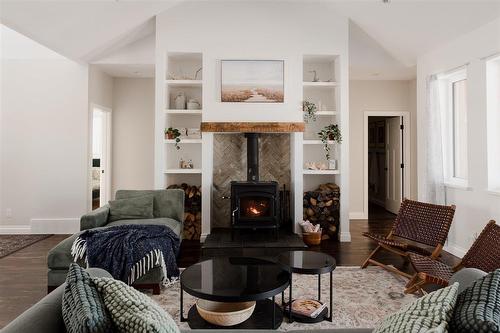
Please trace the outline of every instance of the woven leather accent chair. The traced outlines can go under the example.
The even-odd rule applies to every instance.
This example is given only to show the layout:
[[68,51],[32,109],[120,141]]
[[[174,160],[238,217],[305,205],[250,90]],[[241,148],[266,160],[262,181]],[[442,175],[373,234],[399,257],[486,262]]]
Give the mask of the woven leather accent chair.
[[408,283],[406,287],[405,293],[413,293],[417,291],[422,291],[422,287],[426,285],[432,284],[445,287],[447,286],[452,275],[457,271],[463,268],[476,268],[489,273],[500,268],[500,226],[496,224],[492,219],[485,227],[463,258],[460,263],[453,267],[447,265],[441,261],[414,253],[409,254],[410,261],[417,273],[413,277]]
[[390,232],[387,236],[379,235],[367,232],[363,233],[363,235],[377,242],[377,247],[368,257],[360,268],[365,268],[370,264],[378,265],[390,271],[409,278],[414,277],[395,268],[395,267],[384,264],[373,259],[376,253],[383,249],[407,258],[409,253],[416,253],[433,258],[437,258],[440,254],[448,235],[449,230],[454,217],[455,209],[454,205],[449,206],[437,205],[404,199],[401,205],[397,216]]

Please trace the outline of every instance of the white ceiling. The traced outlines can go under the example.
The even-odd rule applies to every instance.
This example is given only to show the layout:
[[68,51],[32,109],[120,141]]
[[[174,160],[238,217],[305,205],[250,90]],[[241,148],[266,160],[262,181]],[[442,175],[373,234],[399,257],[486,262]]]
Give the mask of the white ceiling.
[[[134,68],[127,69],[128,64],[138,66],[154,62],[154,15],[179,4],[184,0],[148,1],[115,1],[111,0],[93,1],[64,0],[54,1],[26,1],[0,0],[0,21],[9,27],[72,59],[86,62],[99,63],[102,68],[116,75],[135,72]],[[392,0],[388,5],[379,0],[323,0],[332,10],[351,19],[350,45],[351,79],[408,79],[414,77],[417,57],[446,42],[478,27],[500,16],[500,0],[487,1],[477,0],[460,1],[452,0]],[[146,74],[152,69],[150,65],[148,70],[142,67]],[[302,0],[313,5],[314,1]],[[260,1],[256,1],[254,5],[258,6]],[[118,69],[118,65],[122,66],[123,70]]]

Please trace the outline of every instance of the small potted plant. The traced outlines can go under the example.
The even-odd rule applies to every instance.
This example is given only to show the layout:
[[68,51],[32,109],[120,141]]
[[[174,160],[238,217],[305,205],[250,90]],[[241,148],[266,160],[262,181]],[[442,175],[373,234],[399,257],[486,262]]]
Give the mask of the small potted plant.
[[339,128],[337,124],[331,124],[324,127],[318,134],[319,137],[324,145],[325,156],[329,163],[331,169],[336,169],[336,161],[330,159],[331,155],[330,156],[331,148],[328,141],[333,141],[339,144],[341,143],[342,139],[341,133]]
[[303,101],[304,120],[307,124],[308,123],[311,121],[315,121],[316,119],[316,117],[317,107],[315,103],[307,101]]
[[167,129],[165,129],[165,133],[166,139],[171,140],[175,140],[175,147],[178,151],[180,148],[179,144],[181,140],[180,139],[181,134],[179,130],[175,128],[170,127]]

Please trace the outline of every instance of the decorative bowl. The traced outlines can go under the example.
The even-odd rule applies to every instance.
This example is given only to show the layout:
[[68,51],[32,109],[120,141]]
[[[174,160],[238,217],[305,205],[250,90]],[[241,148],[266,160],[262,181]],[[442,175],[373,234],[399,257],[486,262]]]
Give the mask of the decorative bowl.
[[251,317],[256,305],[256,301],[246,302],[216,302],[202,299],[198,299],[196,303],[197,310],[202,318],[212,324],[220,326],[233,326],[241,323]]

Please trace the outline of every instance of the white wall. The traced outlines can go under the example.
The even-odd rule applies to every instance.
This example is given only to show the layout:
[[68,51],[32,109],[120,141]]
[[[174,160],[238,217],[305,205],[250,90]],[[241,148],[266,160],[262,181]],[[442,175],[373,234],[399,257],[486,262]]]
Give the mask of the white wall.
[[152,189],[154,177],[154,106],[154,98],[155,88],[153,79],[115,78],[113,92],[112,135],[112,197],[117,189]]
[[94,65],[89,65],[89,105],[95,104],[111,109],[112,109],[113,99],[113,78],[109,75],[105,73],[100,70]]
[[410,162],[410,169],[412,174],[410,178],[410,197],[416,198],[417,185],[416,178],[416,171],[417,167],[416,160],[416,89],[414,80],[410,81],[384,80],[386,81],[365,80],[361,81],[353,80],[350,83],[349,95],[350,117],[350,185],[351,189],[350,196],[350,214],[351,218],[360,219],[366,219],[369,213],[365,211],[364,204],[365,200],[367,200],[364,196],[364,185],[367,179],[365,179],[363,163],[366,156],[364,156],[364,141],[368,139],[364,137],[364,111],[405,111],[410,113],[410,133],[411,137]]
[[[302,63],[304,54],[339,55],[338,73],[340,104],[338,111],[342,114],[339,121],[345,138],[349,136],[348,91],[348,18],[339,15],[327,5],[320,3],[291,2],[284,5],[279,2],[260,2],[256,7],[254,1],[239,1],[235,2],[185,2],[157,16],[156,21],[156,117],[155,186],[159,188],[163,185],[163,145],[162,139],[164,124],[162,120],[165,86],[166,51],[175,52],[203,52],[203,121],[245,122],[260,121],[281,121],[285,122],[302,121],[303,78]],[[285,60],[285,101],[281,104],[237,104],[220,102],[220,63],[221,59],[244,59]],[[348,223],[349,176],[348,159],[342,157],[340,162],[341,210],[341,240],[349,240]],[[302,148],[292,150],[292,155],[298,158],[292,164],[295,194],[296,220],[301,219],[302,183]],[[210,152],[213,136],[206,132],[203,137],[203,160],[202,193],[211,193],[212,157]],[[202,235],[210,231],[210,200],[204,200],[203,210]],[[349,156],[349,143],[346,139],[341,146],[341,156]],[[301,134],[292,136],[293,147],[299,148]]]
[[[302,54],[340,54],[347,62],[348,25],[347,18],[336,15],[334,11],[319,3],[308,4],[288,3],[284,6],[280,3],[268,3],[260,2],[258,6],[251,2],[197,2],[185,3],[170,9],[157,16],[157,50],[203,52],[203,73],[204,77],[203,106],[203,121],[302,121]],[[285,60],[285,102],[281,104],[246,104],[220,103],[220,59],[252,59]]]
[[418,157],[419,195],[424,194],[425,182],[426,148],[423,138],[427,135],[423,114],[426,103],[426,78],[431,74],[439,73],[469,63],[467,68],[468,78],[468,123],[469,189],[447,188],[447,204],[455,204],[457,208],[454,221],[448,239],[448,250],[457,255],[462,255],[470,246],[473,240],[474,234],[480,232],[489,219],[500,221],[500,196],[495,195],[487,192],[487,164],[486,74],[485,61],[481,58],[500,52],[500,18],[466,34],[419,58],[417,70],[418,76]]
[[[88,86],[88,74],[87,67],[67,59],[11,30],[2,27],[2,33],[1,140],[1,190],[2,206],[0,232],[28,232],[33,219],[33,232],[68,232],[78,228],[79,217],[86,211],[87,176]],[[5,217],[7,208],[13,213],[10,218]]]

